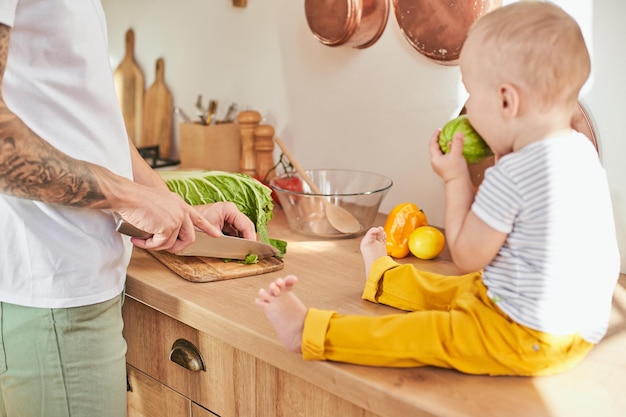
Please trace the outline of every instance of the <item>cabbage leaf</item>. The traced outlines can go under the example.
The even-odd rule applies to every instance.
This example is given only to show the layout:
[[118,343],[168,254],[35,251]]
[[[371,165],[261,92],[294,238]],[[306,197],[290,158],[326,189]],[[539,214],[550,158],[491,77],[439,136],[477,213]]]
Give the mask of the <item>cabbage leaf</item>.
[[278,249],[281,257],[286,251],[286,242],[275,239],[270,239],[268,233],[268,224],[273,216],[273,201],[271,195],[271,189],[250,176],[244,174],[213,170],[200,170],[198,171],[160,171],[159,174],[163,179],[170,190],[178,194],[190,205],[199,205],[217,202],[233,202],[241,212],[245,214],[255,224],[257,233],[262,242],[270,244]]

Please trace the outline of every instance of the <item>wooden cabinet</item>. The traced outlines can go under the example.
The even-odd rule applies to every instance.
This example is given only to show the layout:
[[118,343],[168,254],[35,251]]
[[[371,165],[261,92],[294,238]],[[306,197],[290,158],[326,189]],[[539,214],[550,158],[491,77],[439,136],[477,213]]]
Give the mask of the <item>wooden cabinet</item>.
[[[297,415],[310,416],[373,417],[376,416],[326,391],[235,348],[219,340],[182,323],[128,296],[123,307],[125,325],[124,334],[128,344],[127,358],[130,390],[128,397],[128,417],[181,417],[185,416],[202,417],[214,416],[231,417],[289,417]],[[203,370],[190,370],[170,360],[173,346],[180,340],[185,340],[197,348],[204,366]]]

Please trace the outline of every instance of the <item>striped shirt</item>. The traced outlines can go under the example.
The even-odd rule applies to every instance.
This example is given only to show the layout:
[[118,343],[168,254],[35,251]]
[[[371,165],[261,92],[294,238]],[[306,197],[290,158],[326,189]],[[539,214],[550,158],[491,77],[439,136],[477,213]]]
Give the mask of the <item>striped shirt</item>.
[[489,226],[508,235],[503,246],[484,271],[483,280],[488,289],[488,294],[509,317],[519,323],[536,330],[559,335],[578,333],[587,341],[597,344],[607,331],[612,295],[619,273],[620,262],[610,195],[605,172],[590,141],[582,134],[573,132],[535,142],[501,158],[496,165],[488,169],[472,206],[472,211]]

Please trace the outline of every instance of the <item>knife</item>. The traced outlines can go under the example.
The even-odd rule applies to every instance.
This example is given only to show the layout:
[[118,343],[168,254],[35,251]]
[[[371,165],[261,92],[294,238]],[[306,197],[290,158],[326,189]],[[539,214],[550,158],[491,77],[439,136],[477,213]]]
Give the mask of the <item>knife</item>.
[[[252,254],[257,255],[258,259],[263,259],[277,255],[279,251],[271,245],[256,241],[225,235],[217,238],[207,235],[204,231],[196,230],[196,240],[191,244],[174,254],[181,256],[199,256],[241,260],[245,260],[247,256]],[[153,235],[138,228],[119,217],[116,222],[116,231],[126,235],[143,239],[149,238]]]

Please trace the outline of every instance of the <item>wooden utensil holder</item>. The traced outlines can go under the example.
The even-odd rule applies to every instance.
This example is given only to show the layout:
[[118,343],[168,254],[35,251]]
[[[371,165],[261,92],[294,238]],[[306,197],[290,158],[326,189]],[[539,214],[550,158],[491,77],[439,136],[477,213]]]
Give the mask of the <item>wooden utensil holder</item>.
[[228,123],[213,125],[204,125],[197,123],[180,123],[180,166],[184,169],[201,169],[218,170],[230,172],[238,172],[240,167],[241,149],[241,141],[240,126],[235,123]]

